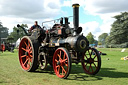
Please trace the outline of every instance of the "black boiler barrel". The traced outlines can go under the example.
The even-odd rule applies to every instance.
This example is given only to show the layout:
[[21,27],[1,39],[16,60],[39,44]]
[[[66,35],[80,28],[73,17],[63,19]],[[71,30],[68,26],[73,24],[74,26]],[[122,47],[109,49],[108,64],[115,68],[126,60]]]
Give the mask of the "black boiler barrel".
[[85,37],[81,35],[80,36],[72,37],[68,37],[65,39],[65,43],[69,43],[71,47],[72,48],[73,48],[77,51],[81,52],[85,52],[88,48],[89,46],[89,42],[86,37]]

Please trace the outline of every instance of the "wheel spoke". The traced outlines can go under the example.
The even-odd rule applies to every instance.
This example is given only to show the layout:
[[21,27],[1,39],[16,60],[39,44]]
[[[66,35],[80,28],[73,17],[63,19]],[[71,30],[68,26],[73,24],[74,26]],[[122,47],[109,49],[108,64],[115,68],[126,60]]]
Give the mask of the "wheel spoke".
[[60,66],[58,64],[58,71],[57,69],[59,75],[60,71]]
[[31,48],[30,46],[29,51],[32,51],[32,47]]
[[91,59],[91,55],[89,49],[88,52],[90,56]]
[[26,59],[26,61],[22,64],[25,65],[27,63],[28,59]]
[[91,56],[93,52],[93,51],[92,49],[91,52]]
[[59,60],[61,60],[61,56],[58,54],[57,54],[59,58]]
[[64,65],[67,67],[68,67],[68,63],[67,65],[64,61]]
[[97,58],[96,57],[96,55],[95,55],[93,59]]
[[93,63],[95,67],[96,69],[97,67],[95,63]]
[[57,62],[58,62],[56,58],[55,60]]
[[86,63],[85,66],[86,67],[88,63]]
[[88,59],[87,55],[83,55],[87,58]]
[[28,61],[27,67],[29,68],[30,66],[30,58]]
[[99,61],[95,61],[93,62],[97,62]]
[[34,56],[30,55],[31,58]]
[[26,48],[28,46],[24,40],[24,44],[26,45]]
[[31,47],[30,44],[30,42],[28,42],[29,49]]
[[30,62],[32,63],[32,58],[30,58]]
[[68,60],[67,57],[66,59],[62,60],[62,62],[66,62],[64,61]]
[[65,73],[66,75],[66,72],[63,66],[61,66],[62,69]]
[[64,65],[68,67],[68,64],[64,63],[66,64]]
[[22,55],[24,56],[21,56],[21,58],[26,57],[26,55]]
[[42,62],[45,62],[45,60],[42,60]]
[[89,71],[90,71],[91,65],[91,63],[88,70]]
[[84,59],[83,61],[87,63],[88,61]]
[[57,65],[56,68],[57,68],[61,65]]
[[91,65],[91,67],[93,73],[93,69]]
[[28,53],[32,53],[32,49],[31,51]]
[[60,58],[61,56],[61,49],[60,51]]
[[64,60],[65,58],[65,52],[63,58]]
[[26,49],[22,47],[21,49],[25,51],[26,51]]
[[30,66],[30,64],[27,64],[27,68],[31,67]]

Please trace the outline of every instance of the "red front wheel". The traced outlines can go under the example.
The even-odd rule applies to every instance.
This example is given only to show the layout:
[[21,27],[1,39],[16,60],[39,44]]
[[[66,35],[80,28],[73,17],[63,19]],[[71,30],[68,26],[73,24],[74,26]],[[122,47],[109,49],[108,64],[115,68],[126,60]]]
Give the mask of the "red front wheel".
[[92,75],[94,75],[98,73],[101,67],[101,58],[97,50],[93,48],[89,48],[83,55],[82,60],[81,59],[82,66],[85,72],[86,73]]
[[66,50],[68,49],[62,48],[58,48],[55,52],[53,58],[53,68],[56,75],[60,78],[64,78],[64,79],[68,77],[71,69],[71,58],[68,51]]

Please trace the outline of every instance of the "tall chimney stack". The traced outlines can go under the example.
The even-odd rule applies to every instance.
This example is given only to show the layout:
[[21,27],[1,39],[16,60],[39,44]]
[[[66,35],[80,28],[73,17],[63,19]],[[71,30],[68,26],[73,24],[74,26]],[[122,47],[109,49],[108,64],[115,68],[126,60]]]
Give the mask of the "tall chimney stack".
[[[77,4],[74,4],[72,5],[73,9],[73,20],[74,28],[76,31],[79,26],[79,6],[81,5]],[[77,35],[77,32],[76,33]]]

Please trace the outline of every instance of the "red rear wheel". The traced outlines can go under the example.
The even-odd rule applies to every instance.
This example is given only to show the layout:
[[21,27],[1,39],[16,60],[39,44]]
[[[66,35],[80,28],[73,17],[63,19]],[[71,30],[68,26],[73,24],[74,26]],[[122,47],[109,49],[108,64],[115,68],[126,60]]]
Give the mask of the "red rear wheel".
[[85,73],[92,75],[94,75],[98,73],[101,67],[101,58],[97,50],[93,48],[89,48],[83,55],[82,62],[81,61],[82,65],[83,69],[84,69]]
[[68,49],[62,48],[58,48],[55,52],[53,58],[53,68],[56,75],[60,78],[67,78],[69,75],[71,68],[71,59],[68,51],[66,50]]
[[35,71],[38,67],[38,63],[37,65],[38,61],[38,55],[37,57],[38,53],[38,46],[39,46],[38,42],[33,42],[31,38],[27,36],[23,37],[20,43],[19,48],[19,58],[20,64],[23,69],[27,71]]
[[2,51],[2,52],[5,51],[5,45],[3,44],[1,45]]

